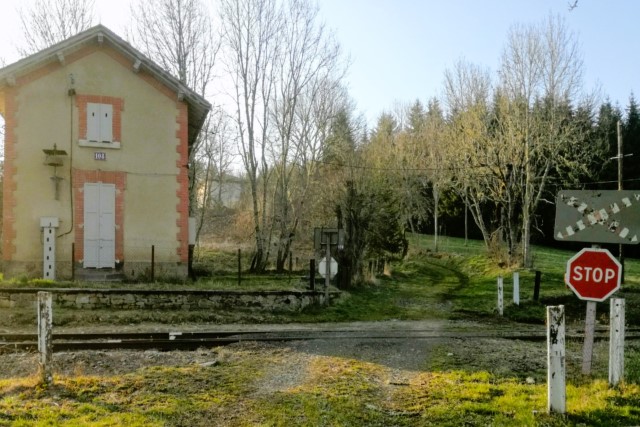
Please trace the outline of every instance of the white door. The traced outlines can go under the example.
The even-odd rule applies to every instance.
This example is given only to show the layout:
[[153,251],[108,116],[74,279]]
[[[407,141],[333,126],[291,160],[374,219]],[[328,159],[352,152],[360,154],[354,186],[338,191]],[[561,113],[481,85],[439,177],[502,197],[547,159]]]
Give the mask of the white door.
[[84,268],[115,268],[115,184],[85,183],[84,188]]

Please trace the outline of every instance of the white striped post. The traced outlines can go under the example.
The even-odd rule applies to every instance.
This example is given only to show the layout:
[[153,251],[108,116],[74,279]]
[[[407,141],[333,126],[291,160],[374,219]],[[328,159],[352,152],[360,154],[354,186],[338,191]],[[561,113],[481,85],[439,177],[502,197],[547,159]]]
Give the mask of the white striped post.
[[609,358],[609,385],[613,387],[617,386],[624,378],[624,352],[625,330],[625,300],[621,298],[612,298],[610,301],[610,335]]
[[548,412],[563,414],[566,412],[566,394],[565,371],[565,317],[564,306],[547,306],[547,329],[548,371],[547,375],[548,395]]

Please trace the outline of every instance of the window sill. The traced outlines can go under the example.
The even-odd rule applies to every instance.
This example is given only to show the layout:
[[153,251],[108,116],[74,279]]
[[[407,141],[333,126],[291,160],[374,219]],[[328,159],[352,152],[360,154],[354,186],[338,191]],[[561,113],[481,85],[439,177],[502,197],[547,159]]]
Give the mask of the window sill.
[[120,149],[120,142],[115,141],[113,142],[108,143],[104,142],[99,142],[83,140],[79,140],[78,142],[79,146],[84,147],[98,148],[113,149]]

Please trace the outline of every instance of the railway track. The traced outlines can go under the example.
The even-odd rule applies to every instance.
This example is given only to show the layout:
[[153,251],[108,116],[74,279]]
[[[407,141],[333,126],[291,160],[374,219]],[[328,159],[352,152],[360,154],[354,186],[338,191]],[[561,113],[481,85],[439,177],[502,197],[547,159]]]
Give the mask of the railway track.
[[[217,347],[245,341],[272,342],[279,342],[303,340],[382,340],[386,341],[411,339],[420,340],[434,340],[443,338],[458,339],[473,339],[490,338],[535,341],[546,341],[546,333],[516,332],[466,332],[423,330],[383,330],[379,331],[345,330],[336,331],[320,330],[313,331],[305,330],[290,330],[288,331],[239,331],[217,332],[109,333],[53,334],[53,352],[84,350],[150,349],[165,350],[192,350],[203,347]],[[0,352],[21,350],[32,351],[37,349],[37,334],[0,334]],[[630,340],[640,339],[640,328],[628,328],[625,339]],[[566,340],[583,340],[583,333],[569,332]],[[595,335],[596,340],[609,339],[608,331],[598,330]]]

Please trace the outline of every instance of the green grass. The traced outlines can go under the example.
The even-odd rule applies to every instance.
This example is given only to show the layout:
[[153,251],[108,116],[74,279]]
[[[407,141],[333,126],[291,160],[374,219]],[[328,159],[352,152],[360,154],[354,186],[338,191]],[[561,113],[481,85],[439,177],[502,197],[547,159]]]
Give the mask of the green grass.
[[611,390],[603,380],[569,382],[567,389],[567,416],[546,414],[546,384],[529,384],[516,377],[496,375],[484,370],[435,370],[407,371],[402,381],[393,381],[394,370],[382,365],[351,359],[327,356],[312,358],[306,368],[305,376],[295,383],[276,390],[263,390],[260,384],[274,366],[284,367],[287,361],[282,352],[244,348],[227,350],[233,357],[213,367],[185,366],[144,368],[122,376],[56,376],[54,385],[48,388],[38,387],[32,378],[0,380],[0,425],[24,426],[43,425],[75,426],[96,425],[161,426],[165,425],[216,426],[446,426],[475,425],[513,426],[636,425],[640,423],[640,387],[631,383]]
[[[487,257],[484,245],[478,241],[469,241],[465,246],[464,239],[445,237],[440,240],[440,251],[451,250],[457,253],[464,252],[466,255],[459,255],[453,268],[468,278],[468,283],[448,295],[453,306],[453,317],[457,313],[462,317],[495,316],[497,304],[497,277],[502,276],[504,280],[505,318],[516,321],[531,323],[544,323],[546,306],[564,304],[568,321],[578,321],[584,318],[586,303],[576,297],[563,281],[567,262],[576,252],[537,246],[532,247],[534,269],[520,269],[520,306],[513,305],[512,269],[498,267]],[[625,259],[625,283],[615,296],[626,299],[626,320],[629,325],[640,325],[640,259]],[[409,237],[413,250],[428,255],[434,255],[433,236],[416,235]],[[535,270],[541,271],[541,287],[538,301],[533,300],[535,277]],[[609,309],[609,302],[597,303],[597,310],[600,318],[606,320]]]

